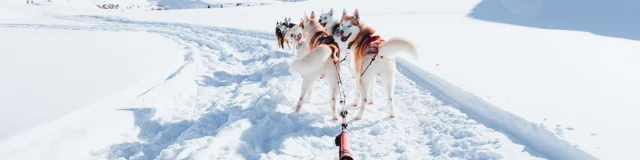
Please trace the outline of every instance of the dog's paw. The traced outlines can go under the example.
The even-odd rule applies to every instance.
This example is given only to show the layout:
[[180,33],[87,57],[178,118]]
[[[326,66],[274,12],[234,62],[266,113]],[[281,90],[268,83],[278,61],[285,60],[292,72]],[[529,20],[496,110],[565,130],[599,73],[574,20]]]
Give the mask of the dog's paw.
[[363,118],[361,116],[357,116],[356,118],[355,116],[355,120],[361,120]]
[[395,115],[394,114],[390,114],[389,117],[390,118],[395,118]]
[[299,112],[301,108],[301,104],[300,104],[296,105],[296,107],[295,112],[298,113],[299,113]]
[[370,105],[373,105],[375,103],[372,101],[368,101],[369,106]]
[[332,118],[333,121],[337,121],[338,119],[338,117],[334,115]]

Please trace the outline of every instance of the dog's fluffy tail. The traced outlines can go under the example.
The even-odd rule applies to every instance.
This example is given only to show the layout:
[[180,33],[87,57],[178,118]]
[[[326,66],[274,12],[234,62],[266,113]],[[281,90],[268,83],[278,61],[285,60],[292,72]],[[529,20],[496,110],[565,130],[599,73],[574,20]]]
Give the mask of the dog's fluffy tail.
[[332,51],[329,47],[325,46],[321,46],[313,50],[305,56],[293,62],[290,66],[290,71],[305,74],[315,71],[316,71],[322,67],[327,63],[328,59],[331,55]]
[[387,40],[381,45],[379,47],[379,56],[390,57],[395,57],[397,54],[401,52],[405,52],[411,55],[416,58],[418,58],[417,53],[417,51],[414,46],[413,43],[408,40],[407,39],[394,37]]

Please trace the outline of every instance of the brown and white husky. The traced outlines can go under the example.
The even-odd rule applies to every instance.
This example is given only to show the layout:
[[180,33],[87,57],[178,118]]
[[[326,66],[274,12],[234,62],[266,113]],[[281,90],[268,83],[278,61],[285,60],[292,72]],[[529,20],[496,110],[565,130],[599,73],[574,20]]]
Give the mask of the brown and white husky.
[[[303,57],[303,55],[299,55],[301,41],[300,39],[302,35],[301,30],[300,24],[296,25],[296,24],[291,22],[291,18],[287,16],[283,22],[278,21],[275,28],[275,34],[277,39],[278,45],[278,47],[284,49],[285,42],[290,52],[298,57]],[[298,36],[299,37],[294,37],[294,36]],[[303,54],[306,52],[302,52]]]
[[[334,39],[340,39],[340,36],[338,32],[340,27],[340,25],[339,21],[334,18],[334,13],[333,8],[330,8],[328,12],[325,13],[323,10],[319,16],[318,21],[322,26],[323,26],[326,31],[333,35]],[[352,63],[351,49],[348,47],[348,43],[340,41],[336,41],[341,51],[343,58],[340,59],[346,60],[347,65],[350,69],[352,73],[353,72]]]
[[283,35],[282,36],[283,38],[289,46],[293,46],[292,48],[294,53],[297,57],[297,59],[299,59],[307,55],[309,51],[309,47],[307,42],[304,37],[302,29],[302,23],[298,24],[300,25],[295,25],[287,29]]
[[379,76],[388,94],[389,116],[391,118],[395,117],[393,110],[393,96],[395,84],[396,63],[395,60],[396,55],[402,52],[408,53],[418,59],[417,52],[412,43],[405,39],[393,37],[386,40],[375,34],[375,30],[369,26],[365,26],[361,21],[359,13],[356,8],[352,16],[348,16],[345,8],[340,21],[340,28],[339,33],[341,37],[340,42],[348,43],[354,54],[354,58],[357,87],[360,95],[356,100],[356,106],[361,102],[361,107],[359,112],[355,119],[358,120],[362,119],[363,113],[367,104],[372,104],[369,100],[373,98],[373,89],[375,78]]
[[303,78],[301,95],[294,111],[299,112],[303,102],[308,94],[310,89],[316,81],[324,76],[330,86],[332,105],[332,116],[333,120],[337,120],[338,118],[336,111],[336,100],[339,92],[338,87],[338,74],[340,69],[340,65],[337,65],[340,50],[332,35],[325,31],[321,24],[316,19],[315,13],[312,11],[309,17],[305,14],[300,26],[302,29],[302,34],[309,50],[305,56],[294,61],[290,66],[290,71],[302,74]]

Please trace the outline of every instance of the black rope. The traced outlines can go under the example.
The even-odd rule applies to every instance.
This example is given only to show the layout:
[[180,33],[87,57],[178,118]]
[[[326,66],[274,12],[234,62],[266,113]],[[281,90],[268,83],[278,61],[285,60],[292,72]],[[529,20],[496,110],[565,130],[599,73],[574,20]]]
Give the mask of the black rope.
[[341,63],[346,60],[347,60],[346,56],[347,56],[346,54],[345,57],[339,62]]
[[[346,95],[343,87],[341,78],[340,73],[340,71],[337,66],[341,64],[334,61],[335,66],[338,76],[338,83],[340,87],[339,87],[342,97],[341,95],[342,99],[341,98],[340,102],[342,105],[342,110],[340,113],[341,118],[342,116],[343,121],[342,125],[341,123],[342,129],[344,131],[346,130],[348,125],[347,124],[345,120],[348,113],[348,112],[346,109]],[[339,144],[338,141],[337,142],[339,135],[336,139],[336,144]]]
[[343,105],[342,109],[344,113],[345,109],[345,105],[346,95],[344,92],[344,89],[342,83],[341,77],[340,74],[340,70],[338,68],[339,63],[334,62],[335,66],[338,76],[338,83],[340,87],[339,90],[340,88],[341,94],[341,98],[342,98],[340,102],[340,103],[344,104]]
[[362,77],[372,63],[375,59],[375,57],[378,55],[376,54],[372,59],[365,69],[362,73],[361,76]]

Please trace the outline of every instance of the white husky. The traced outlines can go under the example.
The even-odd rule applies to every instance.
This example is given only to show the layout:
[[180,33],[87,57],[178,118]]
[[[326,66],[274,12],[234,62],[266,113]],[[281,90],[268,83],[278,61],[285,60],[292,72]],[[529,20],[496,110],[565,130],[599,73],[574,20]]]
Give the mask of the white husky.
[[287,16],[283,22],[278,21],[275,28],[275,34],[277,39],[278,45],[278,47],[284,49],[284,45],[286,41],[286,43],[288,48],[294,52],[291,54],[296,54],[295,51],[297,49],[291,47],[293,43],[290,39],[286,38],[284,34],[293,27],[296,26],[294,23],[291,23],[291,18]]
[[332,116],[333,120],[337,120],[338,118],[336,111],[336,98],[339,92],[338,87],[338,75],[340,67],[338,59],[339,48],[331,35],[323,29],[323,28],[317,20],[313,10],[308,18],[305,12],[305,14],[301,24],[299,25],[302,30],[302,34],[309,50],[307,54],[293,62],[290,66],[290,71],[301,73],[303,77],[301,96],[296,106],[295,112],[299,112],[303,102],[308,94],[307,94],[314,83],[314,82],[325,76],[331,90],[332,110]]
[[[319,16],[318,22],[323,26],[326,31],[333,35],[334,39],[339,39],[340,37],[339,33],[338,32],[340,28],[340,24],[339,21],[334,19],[334,14],[333,8],[330,8],[328,12],[324,13],[323,10]],[[346,54],[343,54],[343,59],[346,60],[351,71],[353,71],[351,59],[352,59],[351,55],[352,51],[348,46],[348,42],[337,41],[337,43],[341,52]]]
[[360,96],[356,101],[357,103],[362,102],[360,111],[356,117],[356,121],[362,119],[363,113],[367,104],[367,100],[373,97],[373,88],[376,76],[380,77],[388,93],[389,117],[395,117],[393,110],[393,94],[395,86],[395,80],[396,66],[395,58],[398,53],[404,52],[408,53],[418,59],[417,52],[413,44],[407,40],[395,37],[385,40],[376,35],[374,29],[369,26],[365,26],[361,21],[360,16],[356,8],[352,16],[348,16],[346,10],[343,11],[342,19],[340,21],[340,26],[339,35],[341,36],[340,41],[352,45],[355,66],[357,86]]
[[283,37],[288,44],[289,46],[293,46],[292,48],[294,53],[297,57],[297,59],[299,59],[305,56],[309,53],[309,47],[307,42],[304,37],[302,29],[303,28],[299,25],[295,25],[287,29],[283,35]]

